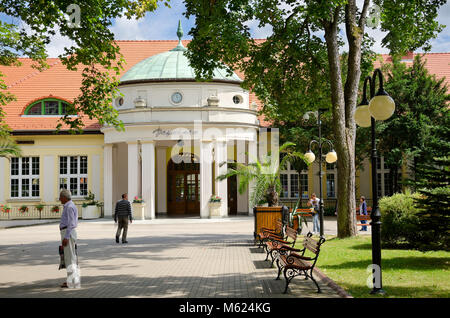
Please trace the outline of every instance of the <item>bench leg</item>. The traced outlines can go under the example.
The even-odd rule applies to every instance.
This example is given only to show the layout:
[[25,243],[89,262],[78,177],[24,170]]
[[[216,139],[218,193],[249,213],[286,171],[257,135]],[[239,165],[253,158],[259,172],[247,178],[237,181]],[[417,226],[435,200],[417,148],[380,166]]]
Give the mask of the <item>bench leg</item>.
[[282,268],[279,263],[279,262],[278,258],[276,262],[278,269],[278,274],[276,280],[279,280],[280,279],[281,271],[282,273]]
[[[287,271],[290,269],[285,268],[284,271],[284,275],[286,283],[285,284],[285,288],[283,293],[286,294],[287,292],[290,281],[293,279],[294,276],[293,272],[288,278]],[[291,271],[292,273],[292,270]]]
[[312,272],[313,271],[312,269],[309,275],[309,276],[311,279],[315,284],[318,290],[318,291],[316,292],[321,293],[321,291],[320,287],[317,282],[314,278]]
[[[278,260],[279,252],[278,250],[272,250],[271,253],[272,262],[271,263],[271,268],[274,267],[274,263],[277,258]],[[275,252],[275,257],[274,255]]]
[[[270,253],[270,252],[271,251],[266,251],[266,255],[267,253],[265,260],[266,261],[267,261]],[[265,249],[267,250],[267,248]]]

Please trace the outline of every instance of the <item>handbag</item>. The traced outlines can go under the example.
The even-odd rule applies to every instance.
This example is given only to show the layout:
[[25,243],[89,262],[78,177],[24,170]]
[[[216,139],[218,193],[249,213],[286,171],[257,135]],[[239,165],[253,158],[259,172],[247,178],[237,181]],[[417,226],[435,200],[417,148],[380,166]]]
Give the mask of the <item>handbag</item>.
[[59,248],[60,262],[59,267],[58,269],[60,270],[66,268],[65,266],[64,255],[64,249],[62,245],[60,245]]

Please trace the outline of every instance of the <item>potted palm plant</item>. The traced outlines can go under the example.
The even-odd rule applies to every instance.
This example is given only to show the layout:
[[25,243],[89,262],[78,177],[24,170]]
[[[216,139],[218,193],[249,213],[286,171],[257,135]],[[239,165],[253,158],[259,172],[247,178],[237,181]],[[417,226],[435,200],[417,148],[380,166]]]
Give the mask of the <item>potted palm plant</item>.
[[[250,204],[255,207],[265,202],[271,207],[278,206],[279,202],[279,194],[281,190],[280,172],[286,168],[288,162],[292,162],[299,159],[304,161],[309,164],[305,159],[302,153],[290,150],[295,144],[291,142],[286,142],[279,148],[279,152],[272,154],[270,152],[260,160],[256,159],[254,163],[245,164],[239,163],[235,163],[235,167],[231,168],[224,174],[217,177],[219,181],[234,176],[239,176],[239,182],[238,191],[242,195],[253,182],[254,185],[251,192]],[[280,154],[283,155],[280,162]]]
[[[269,153],[253,163],[246,164],[236,163],[234,167],[228,169],[226,173],[217,177],[219,181],[234,176],[239,176],[239,181],[238,190],[241,195],[252,185],[250,200],[250,204],[254,207],[255,223],[255,238],[261,227],[275,228],[276,219],[284,219],[283,214],[283,210],[279,203],[279,195],[281,188],[280,174],[282,170],[285,170],[288,162],[293,162],[298,160],[302,160],[307,164],[309,164],[302,153],[292,150],[295,144],[291,142],[286,142],[279,148],[279,152],[273,153]],[[268,207],[263,207],[261,203],[267,203]]]

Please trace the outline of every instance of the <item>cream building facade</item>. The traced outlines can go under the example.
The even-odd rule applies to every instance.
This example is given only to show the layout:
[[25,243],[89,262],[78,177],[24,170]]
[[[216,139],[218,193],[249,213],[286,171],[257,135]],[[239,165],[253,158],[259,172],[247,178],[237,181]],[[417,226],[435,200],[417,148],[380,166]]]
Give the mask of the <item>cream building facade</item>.
[[[142,218],[195,216],[205,218],[212,217],[208,202],[213,194],[222,197],[222,202],[218,217],[253,213],[249,203],[250,191],[240,194],[236,191],[239,180],[235,178],[219,181],[215,177],[226,172],[229,166],[236,162],[249,163],[268,151],[267,146],[278,142],[271,139],[275,134],[269,132],[259,122],[255,97],[241,87],[242,79],[236,74],[217,67],[210,82],[196,81],[194,72],[184,54],[186,49],[181,40],[182,30],[178,29],[179,42],[157,43],[172,46],[155,54],[142,48],[148,43],[120,43],[131,64],[121,78],[119,88],[122,95],[112,102],[125,126],[123,132],[108,126],[100,127],[95,121],[87,122],[87,128],[83,135],[73,135],[66,132],[53,133],[58,119],[64,114],[65,106],[77,93],[80,76],[69,72],[55,58],[48,71],[31,73],[20,80],[10,69],[3,72],[11,75],[8,87],[19,99],[6,107],[7,117],[13,129],[13,135],[23,150],[22,158],[0,159],[0,205],[12,208],[10,213],[0,212],[0,218],[14,218],[58,217],[54,207],[59,205],[58,195],[61,188],[70,189],[81,216],[81,206],[90,191],[95,195],[95,199],[103,203],[103,216],[109,218],[113,216],[115,203],[127,192],[131,202],[137,196],[145,202]],[[290,167],[281,173],[282,190],[281,201],[291,206],[300,198],[306,199],[313,193],[319,194],[318,163],[314,163],[307,171],[299,173]],[[333,206],[338,194],[336,165],[323,164],[323,196],[327,206]],[[363,169],[357,171],[356,196],[372,197],[370,160],[365,160]],[[381,158],[378,172],[380,195],[390,195],[388,170]],[[29,213],[20,213],[20,206],[29,206]],[[37,213],[36,208],[40,203],[45,207]]]

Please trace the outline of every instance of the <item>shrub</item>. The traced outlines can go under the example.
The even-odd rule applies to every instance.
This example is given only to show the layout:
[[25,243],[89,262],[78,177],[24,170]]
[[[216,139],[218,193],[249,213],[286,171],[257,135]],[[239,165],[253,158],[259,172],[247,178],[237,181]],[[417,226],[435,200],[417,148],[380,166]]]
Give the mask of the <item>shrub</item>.
[[405,244],[409,246],[414,245],[419,238],[419,230],[420,232],[419,222],[418,209],[415,205],[415,201],[419,196],[419,194],[412,194],[409,192],[405,193],[397,193],[390,197],[384,197],[380,199],[379,204],[381,215],[381,220],[382,224],[381,229],[381,239],[383,244],[388,246]]
[[335,211],[336,213],[336,208],[334,207],[324,207],[324,216],[336,216]]
[[420,228],[420,235],[417,246],[421,251],[432,250],[450,250],[450,232],[449,228],[450,210],[450,186],[438,187],[431,189],[420,189],[421,196],[415,201],[419,211],[418,213]]

